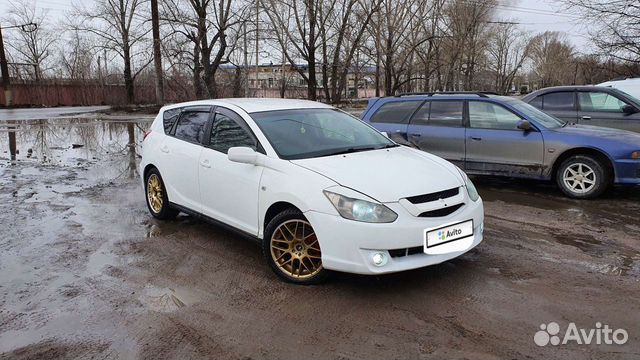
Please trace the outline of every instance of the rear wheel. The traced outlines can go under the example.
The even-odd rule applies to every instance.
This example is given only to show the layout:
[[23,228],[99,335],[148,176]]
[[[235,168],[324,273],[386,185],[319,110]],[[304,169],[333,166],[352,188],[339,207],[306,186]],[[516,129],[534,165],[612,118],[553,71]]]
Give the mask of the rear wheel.
[[265,236],[263,242],[263,254],[267,262],[275,273],[282,279],[288,282],[306,285],[320,283],[326,279],[328,272],[322,265],[320,244],[313,228],[304,216],[297,209],[288,209],[275,216],[267,225],[265,229]]
[[171,207],[167,195],[164,184],[159,172],[155,167],[146,174],[145,185],[146,200],[149,211],[156,219],[167,220],[175,218],[178,214],[180,212]]
[[576,155],[570,157],[562,162],[557,171],[556,178],[558,185],[565,194],[570,197],[584,199],[594,198],[602,194],[609,187],[609,175],[606,169],[601,162],[589,155]]

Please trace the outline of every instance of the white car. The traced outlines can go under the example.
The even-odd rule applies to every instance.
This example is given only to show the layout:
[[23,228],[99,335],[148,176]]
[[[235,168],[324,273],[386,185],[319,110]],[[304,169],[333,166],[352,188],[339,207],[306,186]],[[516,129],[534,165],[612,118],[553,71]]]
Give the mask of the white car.
[[326,278],[329,270],[363,274],[391,273],[440,263],[459,256],[479,244],[483,237],[483,204],[472,182],[458,167],[436,156],[397,144],[364,122],[333,107],[312,101],[273,99],[220,99],[176,104],[162,108],[144,138],[140,168],[149,210],[157,219],[173,219],[180,211],[225,225],[260,242],[267,262],[276,274],[286,281],[304,284],[317,283]]
[[597,85],[597,86],[601,86],[612,87],[622,91],[640,100],[640,78],[627,78],[625,79],[608,81]]

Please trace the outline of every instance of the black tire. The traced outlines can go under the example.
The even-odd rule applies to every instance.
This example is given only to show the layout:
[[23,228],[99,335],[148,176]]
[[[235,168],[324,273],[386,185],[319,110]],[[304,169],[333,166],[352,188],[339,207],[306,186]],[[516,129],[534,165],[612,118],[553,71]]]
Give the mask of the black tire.
[[[607,190],[611,182],[609,173],[601,161],[589,155],[574,155],[564,160],[558,168],[556,175],[556,182],[565,195],[572,198],[581,199],[591,199],[597,197]],[[579,173],[577,169],[582,169]],[[571,180],[572,175],[575,180]]]
[[[305,275],[301,278],[300,269],[298,272],[298,277],[292,275],[284,266],[280,267],[276,262],[275,256],[277,251],[284,251],[277,248],[272,249],[272,242],[274,237],[274,233],[285,224],[292,224],[296,222],[305,222],[308,224],[306,228],[301,229],[302,238],[305,238],[305,230],[309,231],[309,227],[313,233],[313,230],[308,221],[299,210],[291,208],[283,211],[270,220],[265,229],[262,245],[263,256],[270,267],[276,275],[286,282],[303,285],[319,284],[325,281],[329,275],[329,271],[323,268],[321,261],[317,259],[313,260],[320,263],[319,270],[314,274],[311,272]],[[307,258],[305,263],[305,259],[300,260],[296,258],[291,260],[291,270],[297,260],[299,269],[302,264],[307,264],[311,259]],[[309,246],[304,248],[303,253],[309,253],[313,250],[319,257],[319,244],[316,237],[315,239],[318,249],[317,251]],[[297,233],[297,228],[293,231]],[[314,234],[306,236],[316,236]]]
[[[152,168],[147,173],[144,180],[145,188],[145,197],[147,206],[149,211],[154,218],[162,220],[170,220],[175,218],[179,213],[179,211],[171,207],[163,180],[159,172],[156,168]],[[160,196],[162,200],[160,206],[156,203],[152,206],[151,201],[151,196],[149,190],[150,180],[154,178],[158,180],[160,188],[161,194]]]

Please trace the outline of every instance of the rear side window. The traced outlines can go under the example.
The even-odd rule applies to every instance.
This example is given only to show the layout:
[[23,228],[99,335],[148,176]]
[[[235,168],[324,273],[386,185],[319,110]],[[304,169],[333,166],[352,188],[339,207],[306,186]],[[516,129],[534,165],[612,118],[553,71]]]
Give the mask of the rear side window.
[[463,101],[432,101],[431,103],[428,121],[429,125],[441,126],[458,127],[462,126],[463,118]]
[[384,123],[405,124],[409,122],[409,118],[422,102],[420,101],[413,100],[411,101],[401,101],[389,102],[381,106],[373,116],[371,117],[370,122],[375,123]]
[[194,143],[200,143],[202,142],[205,129],[209,116],[209,112],[193,111],[184,111],[180,117],[177,123],[174,136],[179,139]]
[[543,97],[543,110],[560,111],[570,111],[575,109],[574,92],[555,92],[553,93],[545,94]]
[[174,108],[176,109],[171,109],[164,111],[163,116],[163,125],[165,134],[169,134],[174,125],[178,118],[182,110],[182,108]]
[[542,109],[543,107],[543,96],[538,96],[528,103],[529,104],[539,109]]

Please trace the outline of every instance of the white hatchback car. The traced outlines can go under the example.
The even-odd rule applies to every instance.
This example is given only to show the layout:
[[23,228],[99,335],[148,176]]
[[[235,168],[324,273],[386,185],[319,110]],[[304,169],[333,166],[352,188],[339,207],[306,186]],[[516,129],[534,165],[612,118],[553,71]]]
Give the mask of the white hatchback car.
[[458,167],[436,156],[394,143],[383,134],[356,118],[330,106],[312,101],[275,99],[219,99],[177,104],[161,108],[143,142],[141,170],[149,212],[158,219],[172,219],[180,211],[225,225],[260,242],[267,262],[276,274],[286,281],[304,284],[317,283],[325,278],[329,270],[366,274],[390,273],[437,264],[461,255],[480,243],[483,237],[483,204],[472,182]]

